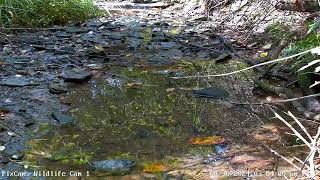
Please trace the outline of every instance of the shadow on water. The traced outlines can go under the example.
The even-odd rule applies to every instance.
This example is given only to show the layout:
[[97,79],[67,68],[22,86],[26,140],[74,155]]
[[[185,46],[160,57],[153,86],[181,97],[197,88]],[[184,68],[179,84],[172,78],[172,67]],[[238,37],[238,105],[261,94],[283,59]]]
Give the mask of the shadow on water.
[[[90,170],[88,163],[94,160],[117,159],[127,159],[134,160],[141,165],[147,162],[163,162],[169,157],[190,153],[201,153],[196,150],[187,142],[190,138],[198,136],[206,136],[221,135],[231,137],[235,141],[242,141],[241,136],[243,129],[248,127],[244,120],[248,119],[247,114],[243,113],[243,109],[226,105],[218,101],[193,97],[191,88],[207,87],[205,83],[198,80],[172,80],[169,76],[185,73],[189,70],[176,68],[170,72],[163,67],[145,69],[115,68],[105,71],[95,76],[88,84],[70,85],[69,93],[62,99],[73,107],[69,112],[76,120],[75,125],[64,127],[56,126],[50,127],[47,135],[39,140],[30,141],[31,150],[28,159],[35,165],[49,169],[56,170],[77,168],[76,169]],[[214,151],[210,147],[208,151]]]

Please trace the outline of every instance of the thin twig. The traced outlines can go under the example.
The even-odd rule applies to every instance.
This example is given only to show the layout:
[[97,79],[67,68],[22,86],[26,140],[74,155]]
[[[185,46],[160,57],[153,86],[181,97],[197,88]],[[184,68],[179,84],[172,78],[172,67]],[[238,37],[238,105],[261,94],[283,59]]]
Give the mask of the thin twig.
[[274,113],[277,118],[285,124],[294,132],[296,136],[300,139],[311,149],[312,149],[312,147],[308,141],[294,128],[293,129],[292,125],[285,120],[275,111],[270,107],[268,108]]
[[219,74],[213,75],[193,76],[177,77],[171,77],[174,79],[179,79],[196,78],[200,78],[217,77],[227,76],[230,75],[235,74],[249,70],[257,67],[266,65],[281,61],[287,60],[292,58],[300,56],[308,53],[312,51],[317,48],[313,48],[313,49],[308,50],[294,55],[282,58],[277,59],[270,61],[258,64],[242,69],[228,73]]
[[10,127],[6,124],[0,121],[0,124],[4,125],[6,127],[19,136],[23,136],[21,134],[17,133],[14,129]]
[[[300,174],[303,170],[304,166],[306,166],[306,164],[311,157],[313,153],[314,154],[316,152],[316,148],[313,148],[308,155],[303,163],[303,164],[300,170],[296,176],[295,175],[295,179],[299,177]],[[318,128],[318,131],[316,136],[315,139],[318,139],[320,131],[319,130],[320,128]],[[312,168],[314,169],[314,165],[313,167],[311,167],[311,163],[310,166],[307,166],[309,170]],[[312,158],[312,162],[313,160],[315,158]]]
[[299,167],[295,164],[289,160],[285,157],[280,154],[266,145],[264,145],[265,147],[271,151],[271,153],[272,153],[281,158],[294,167],[298,170],[300,170],[300,167]]

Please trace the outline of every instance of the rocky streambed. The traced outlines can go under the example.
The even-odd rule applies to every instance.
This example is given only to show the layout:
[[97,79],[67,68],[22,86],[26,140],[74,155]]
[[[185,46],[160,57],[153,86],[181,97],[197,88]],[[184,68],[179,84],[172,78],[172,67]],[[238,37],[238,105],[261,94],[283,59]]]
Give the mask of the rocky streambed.
[[[150,10],[144,12],[91,20],[85,23],[47,29],[33,30],[18,29],[1,33],[0,48],[0,106],[1,166],[2,170],[14,170],[30,172],[34,170],[79,171],[84,176],[101,176],[116,179],[120,176],[130,178],[182,178],[207,179],[218,173],[223,176],[225,172],[246,171],[274,171],[273,155],[257,143],[271,140],[277,146],[283,142],[279,134],[283,128],[275,124],[261,125],[268,119],[265,108],[261,106],[238,106],[235,102],[251,102],[256,99],[252,94],[253,84],[250,80],[251,72],[245,74],[220,78],[175,80],[171,78],[199,74],[222,73],[241,68],[245,65],[236,61],[237,53],[224,39],[208,29],[196,29],[190,24],[184,24],[182,20],[172,18],[169,11]],[[289,166],[281,162],[279,166],[285,168]],[[198,91],[208,87],[216,87]]]

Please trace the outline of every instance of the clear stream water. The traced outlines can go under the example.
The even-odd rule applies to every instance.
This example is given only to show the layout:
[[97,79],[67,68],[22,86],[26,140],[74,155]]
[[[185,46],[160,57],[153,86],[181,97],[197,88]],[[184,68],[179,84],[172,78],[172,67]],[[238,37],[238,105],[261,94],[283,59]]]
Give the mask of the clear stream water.
[[[241,132],[249,126],[254,126],[248,114],[244,113],[241,107],[231,107],[219,101],[193,97],[190,89],[204,87],[208,84],[199,80],[172,80],[171,76],[189,71],[180,67],[169,67],[125,68],[114,67],[101,72],[87,83],[78,85],[71,83],[69,93],[61,100],[65,103],[71,104],[70,114],[76,119],[76,124],[70,127],[51,127],[44,125],[42,130],[49,133],[40,139],[33,140],[29,143],[31,148],[28,160],[34,165],[49,170],[66,170],[79,169],[84,172],[89,171],[96,176],[98,174],[87,164],[94,160],[119,159],[127,159],[136,161],[137,165],[134,171],[141,172],[145,164],[152,163],[162,163],[174,166],[178,161],[175,157],[187,154],[206,156],[216,152],[212,146],[202,147],[190,145],[189,138],[200,136],[211,136],[218,135],[227,136],[234,141],[242,142]],[[98,175],[109,175],[104,172],[99,172]],[[255,120],[255,124],[260,123]]]

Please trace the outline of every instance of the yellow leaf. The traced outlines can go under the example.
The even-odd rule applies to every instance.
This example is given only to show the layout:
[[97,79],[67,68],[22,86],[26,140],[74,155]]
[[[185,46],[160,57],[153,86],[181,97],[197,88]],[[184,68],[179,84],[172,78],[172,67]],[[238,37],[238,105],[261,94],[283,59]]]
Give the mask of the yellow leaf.
[[155,163],[155,164],[146,165],[143,170],[143,172],[148,173],[152,173],[161,172],[168,171],[169,169],[168,167],[163,164],[159,163]]
[[167,87],[166,92],[170,92],[175,91],[175,88],[168,88]]
[[220,136],[211,136],[209,137],[202,137],[192,138],[189,140],[190,144],[197,145],[211,145],[224,143],[225,141],[224,137]]
[[260,57],[263,57],[261,58],[266,57],[268,56],[268,52],[262,52],[261,54],[260,52]]
[[135,82],[131,83],[127,83],[127,87],[132,88],[138,88],[143,86],[143,83]]
[[8,11],[8,13],[12,16],[10,17],[14,17],[14,15],[12,11]]
[[101,46],[97,45],[96,45],[95,48],[97,51],[98,52],[102,52],[106,50]]

